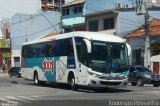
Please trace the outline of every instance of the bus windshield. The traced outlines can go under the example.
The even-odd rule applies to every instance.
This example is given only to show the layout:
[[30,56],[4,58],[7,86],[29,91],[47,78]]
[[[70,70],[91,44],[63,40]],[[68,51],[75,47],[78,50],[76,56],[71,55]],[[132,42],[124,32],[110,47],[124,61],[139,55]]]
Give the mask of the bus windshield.
[[120,43],[106,42],[96,41],[92,41],[91,45],[92,47],[91,55],[90,57],[89,66],[95,71],[96,71],[104,73],[109,73],[113,72],[114,73],[123,72],[128,70],[128,59],[127,48],[125,44],[126,43]]

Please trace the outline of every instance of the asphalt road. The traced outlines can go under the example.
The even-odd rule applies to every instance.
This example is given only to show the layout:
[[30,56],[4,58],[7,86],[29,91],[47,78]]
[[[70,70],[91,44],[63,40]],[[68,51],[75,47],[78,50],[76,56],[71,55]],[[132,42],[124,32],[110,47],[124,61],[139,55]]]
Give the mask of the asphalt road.
[[[116,100],[120,101],[127,100],[132,104],[133,101],[137,101],[138,100],[142,101],[146,100],[146,101],[150,100],[151,101],[152,100],[159,105],[160,97],[160,87],[154,87],[151,85],[146,85],[143,87],[138,87],[136,86],[134,87],[129,84],[126,88],[111,89],[107,89],[97,93],[92,90],[84,89],[80,89],[77,91],[72,91],[65,88],[65,86],[54,85],[52,84],[48,84],[44,86],[35,86],[33,81],[27,81],[22,78],[16,78],[12,77],[12,78],[6,76],[4,77],[0,77],[0,106],[2,103],[2,106],[6,106],[7,103],[13,106],[50,106],[54,104],[54,106],[75,106],[73,105],[80,106],[107,106],[110,102],[110,106],[114,104],[110,101],[116,101]],[[156,101],[155,100],[159,100],[158,102],[155,102]],[[116,106],[120,106],[120,103],[119,105]],[[143,103],[145,102],[140,102]],[[149,106],[151,105],[150,103]]]

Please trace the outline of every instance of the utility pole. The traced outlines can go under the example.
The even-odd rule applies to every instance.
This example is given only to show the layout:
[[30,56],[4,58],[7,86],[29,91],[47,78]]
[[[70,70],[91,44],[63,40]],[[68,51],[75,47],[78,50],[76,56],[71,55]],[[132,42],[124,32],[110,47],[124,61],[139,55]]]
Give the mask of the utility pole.
[[144,58],[144,66],[148,68],[150,68],[150,37],[148,33],[149,23],[149,16],[147,6],[147,2],[145,2],[142,0],[136,0],[136,11],[137,15],[144,15],[145,22],[144,29],[144,39],[145,43]]
[[63,12],[62,9],[62,0],[59,0],[59,5],[60,17],[60,33],[63,33],[63,28],[62,15],[63,15],[62,12]]
[[149,26],[149,18],[148,11],[146,8],[146,14],[144,15],[145,17],[145,47],[144,60],[144,66],[148,68],[150,68],[150,37],[148,32]]

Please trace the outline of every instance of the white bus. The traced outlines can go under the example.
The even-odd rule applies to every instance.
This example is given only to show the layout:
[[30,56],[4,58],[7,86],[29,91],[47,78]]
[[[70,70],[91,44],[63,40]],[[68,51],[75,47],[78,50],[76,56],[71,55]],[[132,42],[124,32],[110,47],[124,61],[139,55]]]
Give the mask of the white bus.
[[96,32],[73,32],[47,37],[43,37],[27,43],[23,44],[22,49],[21,72],[22,75],[25,79],[34,80],[35,84],[37,85],[41,84],[45,82],[54,82],[58,83],[69,84],[72,90],[76,90],[78,85],[84,86],[95,87],[116,87],[126,85],[128,80],[128,52],[130,52],[129,44],[127,45],[125,40],[119,37],[112,35],[105,34]]

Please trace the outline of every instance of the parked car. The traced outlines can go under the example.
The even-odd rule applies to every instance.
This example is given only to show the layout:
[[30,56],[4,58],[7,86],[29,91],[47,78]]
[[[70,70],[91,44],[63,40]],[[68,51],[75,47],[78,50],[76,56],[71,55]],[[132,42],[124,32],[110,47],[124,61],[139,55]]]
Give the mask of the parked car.
[[10,77],[15,76],[18,78],[19,77],[21,77],[21,71],[20,73],[21,68],[19,67],[13,67],[9,69],[8,72],[8,73]]
[[131,85],[134,86],[138,85],[139,86],[143,86],[145,84],[153,84],[154,87],[156,87],[160,86],[160,75],[157,75],[151,71],[147,68],[142,66],[130,66],[128,80],[129,78],[129,82],[131,82]]

